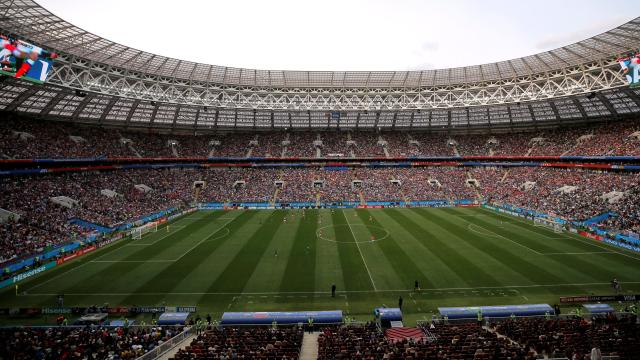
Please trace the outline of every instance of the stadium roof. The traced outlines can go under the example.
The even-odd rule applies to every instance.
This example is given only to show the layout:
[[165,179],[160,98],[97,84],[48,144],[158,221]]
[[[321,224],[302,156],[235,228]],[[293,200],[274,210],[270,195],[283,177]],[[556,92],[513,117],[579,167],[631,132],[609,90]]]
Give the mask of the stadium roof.
[[0,82],[0,110],[28,114],[36,117],[101,125],[178,130],[202,130],[339,129],[454,130],[530,128],[635,116],[640,112],[640,89],[630,89],[615,56],[640,47],[640,17],[607,32],[565,47],[517,59],[475,66],[434,70],[386,72],[343,72],[287,71],[244,69],[202,64],[160,56],[127,47],[87,32],[57,17],[32,0],[0,0],[0,31],[60,53],[45,85],[3,77]]
[[520,58],[488,64],[433,70],[411,71],[358,72],[348,71],[292,71],[245,69],[204,64],[157,55],[118,44],[86,31],[61,19],[31,0],[1,0],[0,5],[0,28],[68,56],[75,57],[129,71],[180,80],[204,82],[225,85],[278,88],[330,87],[409,88],[490,82],[546,73],[610,58],[637,47],[640,42],[640,17],[614,29],[588,39],[560,48]]

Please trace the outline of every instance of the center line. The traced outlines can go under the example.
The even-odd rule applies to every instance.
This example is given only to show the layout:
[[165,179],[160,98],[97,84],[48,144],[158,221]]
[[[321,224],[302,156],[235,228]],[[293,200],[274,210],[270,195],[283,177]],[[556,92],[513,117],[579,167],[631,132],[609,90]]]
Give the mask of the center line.
[[377,291],[377,288],[374,282],[370,271],[368,267],[362,252],[359,246],[359,245],[358,241],[348,220],[348,218],[343,209],[343,216],[344,216],[351,233],[358,250],[363,261],[363,263],[366,269],[373,287],[374,291]]

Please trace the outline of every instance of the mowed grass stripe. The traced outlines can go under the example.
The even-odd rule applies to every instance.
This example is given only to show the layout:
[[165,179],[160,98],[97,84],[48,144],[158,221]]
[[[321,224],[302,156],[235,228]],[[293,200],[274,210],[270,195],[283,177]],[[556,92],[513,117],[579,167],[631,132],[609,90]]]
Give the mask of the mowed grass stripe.
[[343,269],[340,261],[339,244],[334,241],[327,241],[317,236],[318,234],[326,239],[336,239],[333,223],[332,213],[336,210],[322,209],[318,211],[318,227],[316,234],[312,234],[316,242],[315,271],[315,288],[319,291],[328,291],[333,283],[336,285],[338,290],[346,290],[344,279]]
[[[471,246],[500,262],[511,271],[518,274],[530,284],[551,284],[566,283],[568,278],[560,276],[561,273],[547,271],[542,265],[541,267],[537,256],[524,253],[527,251],[501,238],[492,238],[473,233],[470,233],[465,230],[465,225],[470,222],[464,218],[453,216],[441,216],[445,214],[456,215],[458,212],[454,209],[443,209],[442,214],[436,213],[431,213],[442,223],[451,224],[451,227],[456,227],[453,231],[459,236],[464,236],[471,239],[467,243]],[[514,279],[514,283],[522,285],[527,283]]]
[[[303,210],[291,210],[287,212],[286,223],[284,221],[272,237],[273,238],[257,265],[255,270],[245,286],[242,292],[268,292],[278,289],[284,278],[288,261],[293,257],[292,253],[292,249],[295,245],[296,239],[296,233],[301,225],[309,221],[307,214],[302,218]],[[311,239],[307,238],[307,245]],[[276,251],[278,255],[275,256]]]
[[403,280],[396,271],[383,252],[379,245],[384,241],[388,241],[388,236],[386,239],[378,241],[372,241],[372,236],[377,239],[381,239],[389,234],[385,230],[374,228],[372,223],[364,219],[361,210],[351,209],[345,212],[346,219],[350,224],[352,233],[358,241],[360,250],[373,279],[374,279],[377,290],[392,289],[396,289],[404,283],[408,286],[408,280]]
[[[499,284],[503,285],[507,283],[528,283],[528,279],[517,273],[512,272],[509,267],[498,259],[483,250],[473,246],[469,243],[475,240],[474,235],[464,230],[464,226],[448,221],[446,214],[442,214],[442,209],[436,209],[415,209],[410,212],[408,216],[418,216],[429,223],[430,228],[442,235],[441,238],[446,239],[445,244],[458,253],[460,258],[469,259],[473,259],[472,264],[479,267],[490,277]],[[482,266],[477,266],[482,263]]]
[[[542,255],[538,261],[547,267],[557,269],[558,274],[564,274],[568,278],[579,279],[578,282],[598,282],[610,280],[615,274],[611,274],[611,267],[602,265],[599,256],[568,255],[560,257],[556,256],[546,256]],[[566,242],[564,239],[547,239],[545,246],[549,249],[544,252],[553,252],[556,245]],[[477,223],[497,233],[502,229],[482,219],[474,219]],[[513,233],[509,232],[513,235],[507,235],[522,243],[527,243],[527,240],[533,238],[526,238],[522,232],[518,233]],[[455,209],[447,209],[444,211],[455,212]],[[573,274],[568,274],[568,270],[572,270]]]
[[[610,251],[617,254],[620,262],[623,262],[631,268],[637,268],[640,257],[636,252],[598,241],[586,238],[580,235],[566,232],[558,234],[548,229],[534,226],[528,221],[517,217],[500,214],[488,209],[482,208],[483,211],[497,218],[508,219],[513,224],[519,224],[519,226],[527,227],[528,226],[538,231],[550,233],[549,237],[554,235],[572,241],[560,241],[561,243],[574,244],[574,246],[581,246],[579,252],[591,252]],[[554,239],[558,241],[563,239]],[[617,256],[611,256],[615,259]]]
[[[258,232],[265,220],[272,216],[272,211],[241,210],[243,217],[230,223],[227,227],[229,230],[229,235],[217,240],[211,240],[204,243],[202,248],[198,249],[201,256],[198,260],[200,262],[176,285],[172,291],[176,293],[201,292],[208,288],[215,279],[223,272],[233,259],[247,242],[251,236]],[[244,212],[248,213],[246,218]]]
[[211,283],[206,292],[241,292],[244,288],[259,262],[277,230],[282,225],[282,221],[288,212],[281,210],[275,210],[270,215],[268,219],[257,232],[252,235],[221,274]]
[[[62,272],[54,270],[51,277],[33,284],[31,288],[39,292],[47,292],[52,291],[65,292],[69,292],[73,289],[80,288],[87,288],[92,286],[96,288],[105,285],[104,281],[94,278],[102,276],[100,274],[118,267],[116,263],[92,263],[89,261],[97,259],[103,260],[108,259],[115,253],[125,253],[136,252],[145,247],[129,247],[125,246],[137,240],[121,240],[117,244],[110,246],[107,252],[100,251],[78,259],[70,263],[75,265],[69,266],[68,270]],[[179,219],[169,224],[177,224],[186,225],[193,222],[188,220]],[[161,240],[164,241],[175,236],[175,241],[180,241],[180,233],[177,231],[170,236]],[[158,233],[154,233],[145,238],[158,235],[164,228],[164,226],[159,229]],[[82,267],[82,272],[76,271]],[[66,263],[62,268],[66,268]],[[132,266],[136,266],[132,262]]]
[[[564,244],[555,242],[556,238],[564,236],[544,228],[540,228],[530,225],[513,221],[513,219],[500,218],[494,214],[489,219],[495,220],[495,223],[488,221],[486,217],[482,217],[472,218],[471,222],[477,222],[481,224],[490,224],[492,228],[496,228],[500,229],[499,234],[513,239],[523,245],[541,253],[566,252],[575,252],[594,251],[592,250],[586,250],[582,247],[577,247],[570,244]],[[498,228],[495,224],[501,221],[505,222],[504,226]]]
[[[422,287],[426,287],[430,288],[434,287],[434,283],[428,278],[408,255],[403,248],[401,248],[393,234],[393,230],[385,229],[390,232],[388,237],[382,240],[376,242],[376,246],[378,246],[382,254],[386,259],[392,269],[403,282],[400,284],[389,284],[391,289],[411,288],[416,280],[420,283]],[[358,210],[361,219],[366,219],[367,222],[374,226],[385,228],[374,216],[374,211],[365,210]],[[371,223],[367,220],[371,218]]]
[[[445,288],[453,284],[467,284],[456,273],[451,270],[438,253],[434,253],[417,238],[390,216],[390,211],[386,210],[372,210],[379,223],[394,234],[394,238],[399,246],[406,253],[433,284],[433,288]],[[426,283],[420,285],[423,289],[427,288]]]
[[[133,284],[137,283],[137,286],[131,290],[131,296],[123,301],[127,304],[135,303],[135,293],[160,292],[172,292],[182,281],[196,280],[192,274],[197,267],[201,265],[208,256],[226,241],[231,238],[231,234],[241,227],[252,218],[256,214],[253,212],[241,212],[231,220],[227,220],[222,223],[216,221],[210,224],[210,226],[215,226],[215,230],[205,237],[201,239],[202,243],[187,253],[178,261],[171,263],[145,281],[133,278],[129,279]],[[221,236],[228,232],[224,229],[229,229],[229,236]],[[231,214],[222,212],[227,217],[231,217]],[[211,239],[218,239],[215,241],[206,242]]]
[[434,252],[438,254],[449,267],[453,271],[461,278],[465,280],[466,285],[461,285],[461,287],[490,286],[501,286],[502,284],[494,277],[474,262],[469,259],[469,254],[461,253],[454,247],[456,242],[452,239],[448,237],[446,229],[439,228],[435,223],[428,219],[428,214],[422,214],[414,209],[410,209],[406,213],[398,210],[400,209],[392,209],[391,211],[395,219],[418,238]]
[[[121,262],[93,264],[94,270],[82,276],[82,281],[72,281],[73,279],[65,278],[63,291],[71,293],[94,292],[107,292],[111,291],[118,292],[124,287],[130,287],[131,283],[127,276],[128,275],[135,278],[133,284],[137,284],[140,280],[140,276],[152,276],[153,272],[140,272],[140,269],[147,265],[146,260],[159,259],[159,254],[164,254],[165,248],[170,247],[174,247],[182,244],[182,251],[185,251],[187,246],[184,242],[187,237],[197,231],[205,227],[209,221],[222,215],[222,212],[216,212],[192,223],[177,231],[173,234],[158,241],[152,245],[144,247],[130,247],[131,254],[121,260],[132,261],[141,261],[139,262]],[[155,263],[153,271],[159,271],[171,263]]]
[[334,227],[333,226],[341,266],[346,290],[373,290],[374,286],[368,272],[363,259],[355,241],[357,241],[352,234],[348,224],[343,210],[334,210],[331,216]]
[[[505,222],[508,226],[503,228],[512,234],[516,234],[525,241],[525,245],[529,246],[542,253],[573,252],[589,252],[596,250],[587,244],[579,244],[572,242],[552,241],[567,237],[562,233],[556,233],[552,230],[542,227],[537,227],[531,222],[525,220],[521,220],[515,217],[499,214],[483,208],[481,212],[485,213],[492,219]],[[529,235],[522,232],[526,231]]]
[[[617,253],[627,254],[625,249],[614,247],[607,244],[585,238],[577,234],[567,233],[556,233],[551,230],[544,228],[535,227],[532,222],[522,219],[493,212],[487,209],[482,209],[483,212],[493,217],[509,221],[515,226],[516,224],[521,228],[528,228],[533,229],[538,232],[547,232],[551,236],[555,235],[558,239],[548,239],[547,242],[553,246],[554,253],[569,252],[598,252],[611,251],[611,254],[578,254],[554,255],[552,259],[561,264],[565,264],[569,258],[574,262],[578,259],[594,265],[578,265],[572,272],[589,276],[592,282],[595,274],[601,282],[604,276],[604,281],[609,280],[613,277],[617,277],[622,280],[631,281],[635,280],[635,273],[640,265],[640,258],[636,258],[632,255],[626,256]],[[599,272],[595,273],[588,272],[593,267],[600,267]],[[540,262],[552,261],[551,256],[547,256]],[[579,266],[586,266],[586,270]],[[572,244],[570,248],[566,244]]]
[[310,210],[306,212],[306,219],[300,221],[295,233],[293,246],[289,255],[283,277],[278,289],[283,292],[294,291],[315,291],[316,261],[316,250],[318,243],[316,239],[316,233],[318,226],[318,222],[319,210]]

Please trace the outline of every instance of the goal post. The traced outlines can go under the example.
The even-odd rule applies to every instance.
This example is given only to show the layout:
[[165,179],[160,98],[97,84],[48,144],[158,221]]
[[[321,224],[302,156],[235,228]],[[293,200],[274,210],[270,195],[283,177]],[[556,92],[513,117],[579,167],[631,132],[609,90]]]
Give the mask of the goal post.
[[151,222],[146,224],[139,227],[134,228],[132,232],[132,238],[135,239],[141,239],[143,235],[144,235],[151,232],[157,232],[158,224],[157,222]]
[[557,233],[562,233],[563,231],[563,225],[559,222],[552,219],[547,218],[543,217],[534,217],[534,226],[547,228]]

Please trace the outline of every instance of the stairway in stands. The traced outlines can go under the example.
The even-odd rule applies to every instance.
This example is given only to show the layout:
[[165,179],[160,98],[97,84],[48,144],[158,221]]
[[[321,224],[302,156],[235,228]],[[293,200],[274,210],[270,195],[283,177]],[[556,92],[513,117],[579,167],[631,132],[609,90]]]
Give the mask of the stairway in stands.
[[423,340],[427,339],[424,333],[421,329],[413,327],[396,327],[394,328],[390,328],[385,331],[385,337],[394,342],[401,341],[407,339],[413,339],[417,341]]

